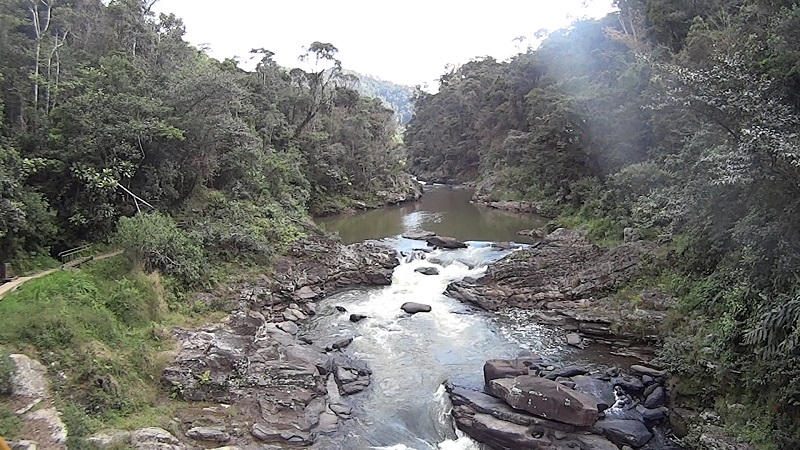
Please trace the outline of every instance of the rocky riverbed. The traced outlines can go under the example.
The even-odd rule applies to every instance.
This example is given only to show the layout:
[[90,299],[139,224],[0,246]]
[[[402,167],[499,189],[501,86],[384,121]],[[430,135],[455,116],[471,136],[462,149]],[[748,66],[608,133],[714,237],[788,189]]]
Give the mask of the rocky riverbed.
[[556,450],[578,449],[583,450],[617,450],[621,448],[662,450],[679,449],[679,445],[669,440],[669,413],[665,383],[669,376],[666,372],[646,366],[634,365],[627,371],[616,368],[596,372],[580,366],[559,367],[537,356],[532,355],[514,360],[489,360],[484,366],[485,390],[479,391],[450,384],[446,386],[453,405],[452,415],[457,427],[476,440],[496,450],[527,449]]
[[591,243],[577,230],[558,229],[544,237],[541,241],[515,253],[489,266],[484,277],[477,279],[467,278],[449,285],[445,295],[492,312],[504,308],[519,308],[532,310],[530,318],[540,323],[560,326],[568,331],[576,332],[584,337],[610,343],[623,339],[645,340],[657,334],[657,328],[666,315],[666,311],[673,301],[670,297],[660,292],[649,290],[637,292],[637,304],[615,298],[610,294],[642,274],[656,252],[656,243],[638,240],[614,247],[604,248]]

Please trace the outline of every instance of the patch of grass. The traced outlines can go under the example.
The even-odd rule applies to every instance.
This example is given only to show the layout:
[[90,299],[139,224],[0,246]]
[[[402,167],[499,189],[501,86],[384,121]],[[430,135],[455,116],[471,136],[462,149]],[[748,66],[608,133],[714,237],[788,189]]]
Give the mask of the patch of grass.
[[[160,425],[171,417],[172,409],[168,393],[160,387],[161,372],[171,359],[172,338],[168,326],[207,321],[209,317],[201,313],[189,317],[179,308],[170,308],[168,304],[169,293],[158,274],[143,274],[124,256],[86,264],[81,270],[63,270],[25,284],[0,302],[0,344],[39,359],[52,370],[64,376],[66,380],[53,383],[54,392],[64,412],[72,436],[77,440],[105,427],[131,428]],[[69,448],[87,448],[82,440]]]
[[614,246],[622,244],[623,232],[623,227],[612,219],[607,217],[593,218],[587,218],[580,214],[573,214],[569,215],[562,215],[555,219],[550,226],[581,230],[585,232],[588,239],[598,245],[608,247]]
[[0,401],[0,436],[11,439],[17,437],[21,424],[20,420],[8,404]]
[[13,362],[10,358],[8,353],[3,349],[0,348],[0,395],[6,395],[11,393],[12,386],[11,383],[12,378],[15,371],[15,367]]

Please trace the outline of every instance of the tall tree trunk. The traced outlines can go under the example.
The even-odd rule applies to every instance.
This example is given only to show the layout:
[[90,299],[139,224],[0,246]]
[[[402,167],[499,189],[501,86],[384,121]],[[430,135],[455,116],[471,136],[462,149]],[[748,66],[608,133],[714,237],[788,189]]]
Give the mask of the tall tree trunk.
[[[35,42],[35,48],[33,97],[34,113],[33,117],[35,125],[38,112],[40,81],[40,65],[42,41],[49,28],[51,20],[52,5],[49,0],[30,0],[29,9],[36,37]],[[42,23],[40,4],[44,6],[44,22]]]

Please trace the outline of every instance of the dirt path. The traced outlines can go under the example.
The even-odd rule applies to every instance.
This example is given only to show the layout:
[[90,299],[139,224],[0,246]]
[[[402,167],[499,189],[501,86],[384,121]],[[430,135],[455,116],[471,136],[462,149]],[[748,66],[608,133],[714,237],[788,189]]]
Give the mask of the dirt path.
[[65,264],[60,267],[46,270],[27,276],[17,278],[7,283],[0,285],[0,300],[8,293],[11,292],[28,281],[46,276],[57,271],[91,261],[97,261],[117,256],[123,253],[121,250],[116,251],[94,256],[90,261],[75,261]]

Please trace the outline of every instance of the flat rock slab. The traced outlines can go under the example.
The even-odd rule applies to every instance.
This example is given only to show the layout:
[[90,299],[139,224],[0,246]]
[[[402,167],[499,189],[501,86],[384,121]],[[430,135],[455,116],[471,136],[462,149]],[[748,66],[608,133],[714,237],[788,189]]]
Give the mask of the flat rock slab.
[[186,436],[196,440],[221,443],[228,442],[231,438],[231,437],[224,427],[195,427],[190,429],[186,432]]
[[578,426],[592,426],[598,418],[598,399],[569,388],[557,382],[543,378],[529,375],[522,375],[512,379],[508,378],[492,380],[489,385],[490,392],[494,395],[505,400],[508,404],[516,409],[523,410],[544,418]]
[[666,371],[660,370],[642,365],[630,365],[630,371],[642,375],[646,375],[655,378],[663,377],[666,373]]
[[486,362],[483,368],[485,383],[488,385],[492,380],[502,378],[511,378],[522,375],[529,375],[529,361],[527,365],[525,360],[509,360],[493,359]]
[[451,237],[441,236],[434,236],[425,239],[428,244],[435,247],[447,249],[455,249],[468,248],[467,244],[456,239]]
[[436,236],[435,232],[425,231],[408,231],[402,235],[403,238],[415,240],[424,240],[428,238]]
[[422,312],[430,312],[432,309],[430,305],[412,302],[405,302],[400,308],[405,312],[411,314]]

